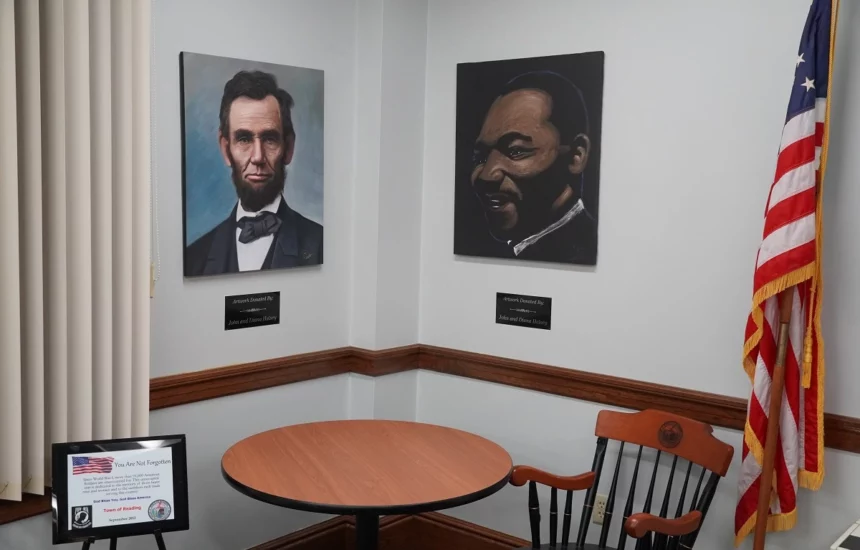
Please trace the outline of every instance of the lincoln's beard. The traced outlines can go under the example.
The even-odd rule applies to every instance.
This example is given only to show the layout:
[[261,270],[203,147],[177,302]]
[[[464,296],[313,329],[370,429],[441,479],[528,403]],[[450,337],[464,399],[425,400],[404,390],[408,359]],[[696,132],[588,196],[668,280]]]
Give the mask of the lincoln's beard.
[[257,212],[267,205],[271,203],[285,190],[286,171],[283,163],[276,163],[272,177],[268,180],[262,183],[253,184],[245,180],[235,162],[231,158],[232,170],[232,181],[236,190],[237,196],[245,210],[249,212]]

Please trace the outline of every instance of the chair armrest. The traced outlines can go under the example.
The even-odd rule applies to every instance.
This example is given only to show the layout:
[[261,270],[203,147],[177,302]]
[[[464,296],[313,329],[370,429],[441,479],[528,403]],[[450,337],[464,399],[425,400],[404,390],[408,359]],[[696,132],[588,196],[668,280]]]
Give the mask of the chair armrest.
[[588,472],[580,475],[567,477],[554,475],[530,466],[518,465],[514,467],[511,477],[510,483],[515,486],[521,486],[529,481],[533,481],[562,490],[581,490],[590,488],[594,482],[595,476],[594,472]]
[[649,532],[653,532],[670,536],[682,536],[693,532],[700,526],[702,515],[700,511],[694,511],[678,518],[672,519],[661,518],[647,513],[637,513],[632,515],[625,521],[624,528],[629,535],[637,539],[642,537]]

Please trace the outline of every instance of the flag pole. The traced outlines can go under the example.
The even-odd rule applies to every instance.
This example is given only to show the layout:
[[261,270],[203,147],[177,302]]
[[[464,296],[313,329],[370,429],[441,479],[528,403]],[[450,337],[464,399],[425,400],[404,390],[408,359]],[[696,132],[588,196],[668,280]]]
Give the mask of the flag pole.
[[754,550],[764,550],[773,481],[775,456],[777,450],[781,408],[785,379],[785,361],[789,338],[789,324],[791,315],[794,286],[779,293],[778,298],[780,310],[780,322],[777,346],[777,355],[772,377],[767,430],[762,469],[754,537]]

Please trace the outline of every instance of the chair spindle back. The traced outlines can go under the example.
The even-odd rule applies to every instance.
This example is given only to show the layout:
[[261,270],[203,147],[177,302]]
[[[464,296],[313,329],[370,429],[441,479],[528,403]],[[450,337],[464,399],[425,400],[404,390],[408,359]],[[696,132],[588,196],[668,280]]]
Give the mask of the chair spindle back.
[[[628,470],[622,468],[622,461],[633,456],[624,456],[625,444],[638,445],[620,523],[621,528],[616,550],[625,550],[630,538],[624,526],[634,512],[640,468],[644,454],[654,456],[654,464],[650,474],[641,512],[650,513],[653,506],[662,456],[669,454],[672,458],[662,497],[658,513],[660,518],[668,518],[673,499],[673,486],[681,489],[675,491],[677,500],[672,518],[679,518],[689,512],[700,511],[703,523],[720,479],[726,474],[733,454],[733,448],[715,438],[709,425],[661,411],[647,410],[637,413],[600,411],[596,429],[597,443],[592,466],[594,481],[585,494],[576,541],[570,544],[571,518],[573,491],[567,489],[563,514],[561,540],[558,539],[558,488],[550,487],[549,542],[551,548],[575,550],[585,548],[600,483],[604,462],[611,440],[619,442],[617,455],[609,484],[603,521],[599,534],[597,548],[606,548],[614,517],[619,485]],[[700,527],[684,536],[673,536],[657,533],[649,533],[635,541],[635,550],[689,550],[694,546]],[[540,547],[540,516],[537,483],[529,480],[529,514],[533,548]],[[687,495],[695,464],[699,472],[694,491],[687,505]],[[676,470],[683,480],[675,483]]]

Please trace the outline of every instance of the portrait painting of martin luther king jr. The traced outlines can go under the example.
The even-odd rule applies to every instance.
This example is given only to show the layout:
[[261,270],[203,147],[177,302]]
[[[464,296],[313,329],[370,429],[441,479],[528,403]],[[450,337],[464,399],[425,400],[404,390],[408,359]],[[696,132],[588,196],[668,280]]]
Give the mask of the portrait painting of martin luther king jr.
[[323,71],[183,52],[180,57],[182,107],[184,238],[184,275],[190,277],[317,265],[323,263],[323,126],[324,84]]
[[604,53],[587,53],[534,58],[459,64],[457,74],[456,160],[454,254],[518,259],[594,266],[597,260],[598,201]]

